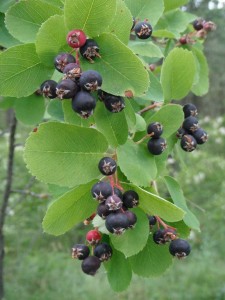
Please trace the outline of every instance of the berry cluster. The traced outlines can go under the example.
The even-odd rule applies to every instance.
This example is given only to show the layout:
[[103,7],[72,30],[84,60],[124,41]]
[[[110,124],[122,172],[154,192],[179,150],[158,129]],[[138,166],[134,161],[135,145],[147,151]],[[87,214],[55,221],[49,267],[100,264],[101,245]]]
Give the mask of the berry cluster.
[[203,30],[208,31],[206,32],[212,31],[216,29],[216,25],[211,21],[207,21],[202,18],[197,18],[199,19],[194,20],[193,24],[193,28],[197,31],[199,31]]
[[[106,261],[110,259],[112,255],[112,250],[111,246],[107,243],[103,242],[100,242],[102,237],[98,230],[90,230],[86,235],[86,240],[88,244],[89,245],[83,244],[75,244],[72,248],[72,258],[82,260],[82,262],[81,267],[83,272],[89,275],[95,275],[97,271],[100,267],[101,266],[101,262]],[[90,246],[92,249],[92,251],[90,251]]]
[[[176,229],[172,227],[165,224],[159,217],[153,216],[148,216],[149,221],[150,229],[152,229],[154,225],[158,224],[158,228],[153,234],[153,240],[156,244],[160,245],[164,245],[169,242],[170,242],[169,249],[170,254],[177,257],[178,259],[184,258],[190,254],[191,248],[188,242],[185,240],[178,238],[177,234]],[[164,226],[162,227],[164,228],[160,228],[160,225]]]
[[199,125],[198,119],[196,117],[197,113],[197,109],[195,105],[191,103],[189,103],[185,105],[184,104],[183,109],[185,118],[181,128],[179,128],[176,135],[181,140],[180,144],[182,149],[187,152],[191,152],[195,150],[197,146],[197,144],[204,144],[208,139],[208,137],[207,132],[202,129]]
[[166,140],[163,138],[161,136],[163,132],[163,125],[158,122],[153,122],[148,125],[147,130],[148,136],[150,136],[151,137],[147,144],[147,145],[149,152],[153,154],[154,155],[159,155],[166,149],[167,145]]

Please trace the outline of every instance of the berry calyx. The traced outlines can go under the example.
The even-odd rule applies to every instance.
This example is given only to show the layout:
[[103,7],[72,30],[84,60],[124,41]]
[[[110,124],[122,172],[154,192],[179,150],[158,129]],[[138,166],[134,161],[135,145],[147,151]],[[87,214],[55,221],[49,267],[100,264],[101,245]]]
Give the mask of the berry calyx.
[[139,22],[135,25],[134,29],[136,36],[140,39],[145,39],[149,38],[152,34],[152,26],[148,23],[144,21],[143,22]]
[[94,199],[100,202],[100,203],[105,201],[108,197],[112,195],[112,188],[110,184],[102,181],[95,184],[94,185],[91,190],[92,195]]
[[68,63],[70,64],[66,65],[63,71],[64,75],[63,79],[70,79],[74,81],[80,78],[81,74],[81,70],[80,66],[76,63]]
[[96,71],[92,70],[88,70],[88,71],[83,72],[80,77],[79,84],[80,82],[80,87],[85,90],[90,92],[95,91],[101,87],[102,83],[102,78],[100,74]]
[[101,243],[97,245],[94,250],[94,255],[100,259],[100,261],[106,261],[110,259],[112,255],[112,249],[110,245],[106,243]]
[[86,239],[89,244],[93,246],[94,245],[98,244],[101,239],[101,233],[100,235],[99,231],[95,230],[90,230],[86,235]]
[[163,132],[163,128],[162,124],[161,124],[158,122],[152,122],[154,123],[150,123],[147,128],[147,133],[151,135],[154,138],[159,138]]
[[130,190],[126,191],[123,195],[123,203],[127,208],[131,208],[136,207],[139,203],[139,196],[136,192],[132,190]]
[[99,162],[98,166],[99,170],[103,175],[108,176],[109,176],[115,173],[117,168],[117,164],[116,164],[115,160],[110,157],[103,157]]
[[71,63],[75,63],[76,61],[75,57],[72,55],[68,53],[61,53],[57,55],[54,59],[54,65],[57,70],[62,73],[63,73],[65,66]]
[[155,155],[159,155],[163,153],[167,147],[167,144],[165,139],[161,137],[162,138],[152,138],[148,141],[147,146],[148,149],[151,154]]
[[83,272],[89,275],[90,275],[94,276],[99,268],[100,268],[101,262],[99,258],[95,256],[88,256],[87,258],[82,261],[81,267]]
[[85,59],[89,60],[90,63],[94,63],[93,59],[97,57],[99,58],[101,57],[99,53],[99,47],[96,41],[92,39],[87,39],[85,43],[81,48],[80,46],[80,53]]
[[47,80],[43,82],[40,87],[40,90],[44,97],[48,98],[53,99],[57,97],[56,90],[57,82],[56,82],[53,80]]
[[109,211],[117,211],[121,208],[123,204],[121,200],[118,196],[114,194],[114,195],[108,197],[105,202],[105,205],[108,207]]
[[169,246],[169,251],[171,255],[175,256],[180,259],[185,257],[189,255],[191,251],[191,249],[190,245],[186,240],[180,239],[176,239],[172,241],[171,242]]
[[82,47],[85,43],[86,41],[86,37],[85,33],[82,30],[76,29],[71,31],[67,34],[67,38],[66,39],[69,46],[73,48],[78,48]]
[[88,257],[90,253],[89,247],[83,244],[77,244],[72,247],[72,257],[73,259],[77,259],[82,260]]

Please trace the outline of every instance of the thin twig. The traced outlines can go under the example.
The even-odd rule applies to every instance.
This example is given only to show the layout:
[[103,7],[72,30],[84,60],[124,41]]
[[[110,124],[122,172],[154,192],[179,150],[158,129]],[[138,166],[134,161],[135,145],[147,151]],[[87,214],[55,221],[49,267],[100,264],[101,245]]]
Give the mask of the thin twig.
[[157,107],[162,106],[162,103],[157,102],[155,103],[150,105],[137,112],[137,113],[141,115],[143,113],[153,109]]

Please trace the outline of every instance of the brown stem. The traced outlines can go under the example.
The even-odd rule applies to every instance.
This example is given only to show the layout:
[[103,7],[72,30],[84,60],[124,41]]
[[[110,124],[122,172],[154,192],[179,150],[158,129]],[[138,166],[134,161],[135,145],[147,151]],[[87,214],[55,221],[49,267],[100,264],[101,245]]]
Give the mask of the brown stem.
[[138,144],[142,143],[145,139],[153,136],[155,134],[153,133],[149,134],[148,134],[143,137],[143,138],[136,142],[134,143]]
[[156,218],[158,223],[160,224],[166,229],[170,228],[176,231],[176,228],[173,227],[168,225],[163,221],[162,220],[160,217],[156,216],[154,217]]
[[137,112],[139,114],[141,114],[148,111],[160,106],[162,106],[162,103],[156,103],[152,104],[148,106]]
[[5,189],[4,191],[3,198],[0,209],[0,299],[4,299],[4,277],[3,273],[4,261],[4,234],[3,229],[5,221],[7,207],[8,205],[10,194],[13,178],[13,165],[14,161],[15,139],[15,135],[16,131],[17,121],[15,117],[14,112],[11,112],[10,117],[10,128],[9,133],[10,131],[9,140],[9,146],[7,164],[7,172]]

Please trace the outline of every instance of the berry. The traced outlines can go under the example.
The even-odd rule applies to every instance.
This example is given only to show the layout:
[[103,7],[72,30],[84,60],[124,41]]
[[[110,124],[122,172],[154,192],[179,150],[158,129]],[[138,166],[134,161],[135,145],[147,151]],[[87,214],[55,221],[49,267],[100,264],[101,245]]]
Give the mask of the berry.
[[71,31],[67,34],[67,38],[66,39],[69,46],[73,48],[79,48],[81,47],[85,44],[86,40],[86,36],[84,32],[82,30],[76,29]]
[[105,205],[109,207],[107,208],[111,211],[116,211],[120,209],[121,207],[122,209],[122,204],[123,204],[121,200],[118,196],[114,194],[114,195],[108,197],[105,202]]
[[186,36],[182,36],[179,40],[180,44],[184,45],[187,44],[187,40]]
[[99,162],[98,166],[99,170],[102,174],[107,176],[111,175],[115,173],[117,168],[117,164],[116,164],[115,160],[109,157],[103,157]]
[[122,191],[118,188],[114,187],[114,194],[116,194],[122,201],[123,197]]
[[87,91],[96,91],[102,84],[102,78],[100,74],[96,71],[92,70],[90,70],[83,72],[81,75],[79,83],[81,88]]
[[180,127],[177,132],[176,135],[177,138],[181,139],[185,133],[186,135],[187,133],[187,132],[184,128]]
[[112,213],[106,217],[106,220],[105,225],[108,231],[114,234],[119,235],[123,234],[125,231],[129,226],[129,221],[127,216],[123,213],[117,212],[119,213]]
[[74,81],[80,78],[81,74],[81,70],[80,66],[76,63],[68,63],[70,64],[66,65],[63,71],[64,75],[63,79],[70,79]]
[[155,216],[148,216],[149,221],[149,225],[152,226],[154,226],[157,222],[157,220]]
[[126,191],[123,195],[123,201],[124,205],[128,208],[132,208],[137,206],[139,203],[139,196],[136,192],[132,190],[130,190]]
[[99,231],[95,230],[90,230],[86,235],[86,239],[89,244],[93,246],[94,245],[98,244],[101,239],[101,233],[100,235]]
[[103,219],[104,219],[112,212],[108,209],[110,208],[104,203],[100,203],[97,208],[97,214]]
[[183,107],[183,110],[185,118],[190,117],[188,116],[192,116],[195,117],[197,114],[197,109],[195,105],[191,103],[187,103],[189,104],[185,104]]
[[97,92],[98,98],[100,101],[104,101],[106,97],[112,95],[100,89],[99,88]]
[[136,36],[140,39],[146,39],[150,37],[152,33],[152,26],[148,23],[144,21],[145,22],[139,22],[135,25],[134,29]]
[[83,244],[77,244],[73,246],[72,251],[72,258],[82,260],[88,257],[90,253],[89,247]]
[[94,62],[93,59],[93,58],[98,57],[100,58],[99,51],[99,47],[96,41],[92,39],[87,39],[85,44],[81,47],[80,48],[80,52],[82,56],[83,57],[88,60],[92,63]]
[[83,118],[86,119],[90,117],[93,113],[93,111],[96,106],[96,101],[94,97],[89,93],[86,91],[80,91],[73,97],[72,102],[72,109],[77,113]]
[[185,119],[183,123],[182,127],[189,132],[193,133],[195,131],[199,128],[198,121],[195,117],[191,116],[190,116],[186,118]]
[[159,155],[167,148],[167,144],[165,139],[164,138],[160,138],[156,139],[157,138],[151,138],[148,142],[147,146],[150,153],[154,155]]
[[105,201],[108,197],[112,195],[112,188],[110,184],[102,181],[97,183],[92,187],[91,191],[93,198],[99,201],[100,203]]
[[77,84],[73,81],[69,79],[64,79],[57,84],[56,89],[56,93],[58,98],[63,99],[69,99],[73,97],[74,97],[77,92],[78,88]]
[[195,150],[197,146],[197,143],[195,139],[192,135],[186,134],[182,137],[180,144],[182,149],[187,152],[191,152]]
[[135,17],[132,17],[132,21],[133,21],[131,29],[131,32],[134,28],[136,23]]
[[201,18],[200,19],[196,19],[193,23],[193,26],[196,31],[201,31],[199,30],[203,29],[204,20]]
[[205,131],[201,128],[198,129],[192,134],[195,139],[198,145],[199,144],[204,144],[208,139],[208,135],[206,131]]
[[149,70],[153,72],[154,72],[155,68],[156,70],[156,65],[154,64],[149,64]]
[[60,72],[63,73],[65,66],[71,63],[75,63],[76,61],[75,57],[72,55],[68,53],[61,53],[57,55],[54,60],[54,64],[55,68]]
[[123,213],[127,216],[127,217],[129,221],[129,225],[128,228],[134,228],[135,225],[137,221],[137,215],[136,217],[135,213],[132,212],[128,210]]
[[110,245],[106,243],[101,243],[97,245],[94,250],[94,255],[100,259],[100,261],[106,261],[110,259],[112,255],[112,249]]
[[176,237],[176,233],[175,230],[171,229],[172,228],[169,228],[165,229],[160,229],[154,232],[153,236],[153,240],[156,244],[160,244],[161,245],[171,241],[172,239],[173,241]]
[[97,270],[100,268],[101,262],[99,258],[95,256],[88,256],[87,258],[82,261],[81,267],[83,272],[89,275],[93,275],[92,276],[96,274]]
[[57,97],[56,90],[57,82],[56,82],[53,80],[47,80],[43,82],[40,87],[41,93],[42,93],[44,97],[52,99]]
[[189,244],[186,240],[180,239],[176,239],[170,242],[169,250],[170,254],[179,258],[180,259],[185,257],[189,255],[191,251],[191,248]]
[[104,102],[106,109],[113,113],[117,113],[121,111],[125,108],[125,103],[123,97],[119,96],[110,95],[110,94],[104,98]]
[[150,123],[147,128],[147,133],[152,135],[153,138],[159,138],[160,136],[163,132],[163,126],[158,122],[152,122],[154,123]]

